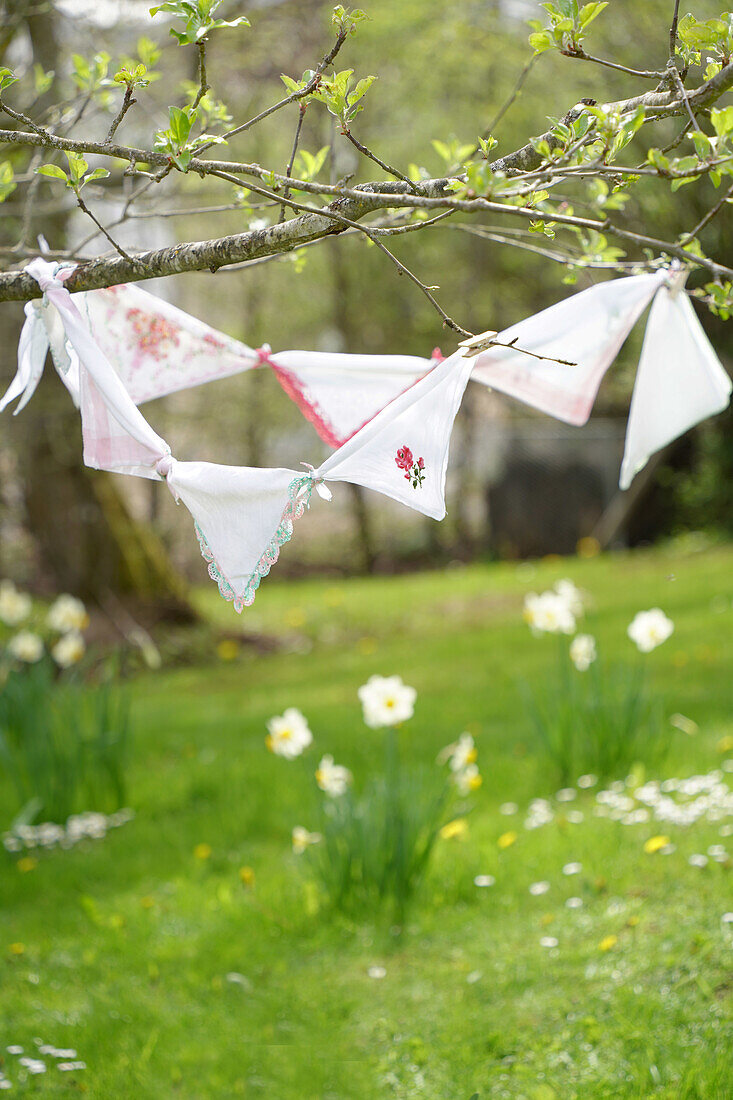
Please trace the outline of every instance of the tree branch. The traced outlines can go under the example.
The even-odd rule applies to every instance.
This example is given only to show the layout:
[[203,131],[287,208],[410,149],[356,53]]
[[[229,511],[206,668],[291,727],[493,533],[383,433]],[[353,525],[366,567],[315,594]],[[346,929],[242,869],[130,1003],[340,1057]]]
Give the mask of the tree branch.
[[[258,165],[217,162],[193,157],[190,169],[201,174],[267,177],[280,186],[291,186],[307,192],[340,195],[330,206],[323,209],[288,203],[304,212],[289,221],[267,228],[211,240],[181,243],[168,248],[146,251],[129,258],[101,258],[81,264],[65,284],[72,291],[92,290],[125,282],[209,269],[287,252],[315,240],[342,231],[345,227],[380,209],[403,207],[500,213],[535,220],[538,211],[521,205],[512,207],[484,199],[460,200],[444,190],[446,179],[427,180],[411,186],[415,193],[408,193],[408,185],[400,181],[366,184],[352,190],[290,179],[267,172]],[[27,133],[0,130],[0,143],[97,153],[134,164],[139,160],[171,170],[167,156],[156,151],[60,138],[47,131]],[[679,246],[625,230],[609,222],[554,214],[552,220],[572,226],[609,232],[642,246],[650,246],[729,278],[733,271],[710,260],[703,260]],[[658,117],[686,114],[687,104],[672,89],[649,93],[608,105],[609,109],[625,112],[644,106]],[[733,62],[686,97],[693,112],[714,102],[733,85]],[[0,301],[23,301],[42,296],[34,279],[22,273],[0,273]],[[513,173],[530,172],[543,164],[543,158],[531,143],[491,164],[492,170]],[[270,200],[280,205],[283,196],[259,189]],[[551,132],[541,136],[552,146],[557,143]],[[299,92],[281,104],[300,98]]]

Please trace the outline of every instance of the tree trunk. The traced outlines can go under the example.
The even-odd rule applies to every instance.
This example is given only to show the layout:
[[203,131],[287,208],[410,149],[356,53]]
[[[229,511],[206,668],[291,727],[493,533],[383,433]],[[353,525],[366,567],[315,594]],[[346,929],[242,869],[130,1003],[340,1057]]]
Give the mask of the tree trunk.
[[[24,493],[26,522],[37,549],[40,588],[48,592],[64,590],[99,603],[111,591],[155,608],[155,617],[172,612],[176,618],[194,618],[184,584],[171,565],[165,549],[152,532],[132,520],[115,476],[87,470],[82,464],[82,444],[79,417],[49,359],[48,369],[28,407],[13,421],[6,412],[5,436],[17,455]],[[31,38],[34,60],[46,70],[59,71],[62,49],[57,38],[56,18],[52,5],[37,10],[23,21]],[[7,305],[2,312],[0,335],[4,351],[2,377],[11,378],[22,314],[18,306]],[[68,214],[64,212],[43,218],[43,232],[52,248],[62,248],[66,242]],[[4,219],[3,243],[13,244],[23,230],[19,218]],[[34,223],[31,201],[25,239],[32,242],[39,227]],[[8,9],[14,16],[22,5],[14,3]],[[53,103],[53,86],[44,98]]]

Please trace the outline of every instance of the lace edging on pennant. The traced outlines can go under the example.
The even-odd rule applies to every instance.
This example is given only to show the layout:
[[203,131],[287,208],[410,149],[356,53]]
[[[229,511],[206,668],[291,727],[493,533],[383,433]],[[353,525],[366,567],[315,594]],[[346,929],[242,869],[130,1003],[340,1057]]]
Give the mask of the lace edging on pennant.
[[293,479],[288,488],[288,499],[277,528],[246,584],[242,594],[238,595],[234,588],[221,569],[201,528],[196,521],[194,525],[202,556],[208,564],[208,573],[217,584],[222,597],[233,604],[235,611],[241,613],[244,608],[252,605],[262,578],[268,575],[272,566],[277,562],[281,547],[291,539],[295,520],[300,518],[309,505],[314,481],[309,474]]

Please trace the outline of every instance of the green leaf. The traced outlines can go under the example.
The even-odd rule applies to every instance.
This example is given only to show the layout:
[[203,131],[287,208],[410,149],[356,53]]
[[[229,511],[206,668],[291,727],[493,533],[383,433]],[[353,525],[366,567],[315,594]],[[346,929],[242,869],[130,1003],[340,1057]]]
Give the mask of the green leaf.
[[584,31],[587,26],[596,18],[597,18],[608,5],[608,0],[604,2],[595,2],[585,4],[580,10],[578,18],[579,27]]
[[169,106],[170,131],[175,141],[180,145],[184,145],[188,138],[191,129],[193,118],[188,116],[185,111],[175,106]]
[[106,169],[102,168],[98,168],[94,170],[85,178],[84,183],[89,183],[99,179],[110,177],[110,172]]
[[292,94],[302,90],[302,85],[285,74],[281,74],[280,78],[288,91]]
[[554,40],[552,34],[548,31],[544,30],[530,34],[528,41],[530,46],[532,47],[536,54],[542,53],[554,46]]
[[89,165],[83,155],[65,151],[65,155],[69,165],[69,174],[71,185],[78,184],[88,169]]
[[36,169],[36,173],[47,177],[60,179],[67,183],[68,179],[68,175],[59,166],[51,164],[45,164],[40,166]]
[[14,179],[14,173],[12,165],[8,161],[0,162],[0,202],[4,202],[7,197],[15,190],[16,186]]
[[34,76],[34,88],[37,95],[43,95],[51,87],[56,72],[52,70],[46,72],[40,64],[36,63],[33,70]]
[[0,70],[0,92],[17,81],[17,79],[9,68],[3,66]]
[[710,115],[711,122],[716,133],[720,137],[724,137],[733,131],[733,105],[723,108],[712,108]]

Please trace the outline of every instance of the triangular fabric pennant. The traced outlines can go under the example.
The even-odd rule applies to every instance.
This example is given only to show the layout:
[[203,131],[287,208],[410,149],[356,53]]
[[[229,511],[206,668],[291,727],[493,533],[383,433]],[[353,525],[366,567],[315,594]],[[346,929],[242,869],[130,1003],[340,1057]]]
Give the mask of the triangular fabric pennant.
[[632,397],[619,485],[621,489],[627,489],[635,476],[646,464],[651,456],[702,420],[724,410],[729,403],[733,385],[710,343],[685,292],[672,293],[665,286],[656,296],[649,316]]
[[75,354],[78,372],[85,464],[93,468],[109,470],[157,479],[156,463],[171,451],[168,445],[151,427],[135,405],[122,382],[103,353],[88,328],[69,292],[62,284],[54,266],[38,258],[24,269],[39,282],[46,301],[57,310],[60,328]]
[[254,368],[261,361],[255,350],[220,332],[162,299],[131,283],[76,295],[74,299],[101,349],[112,365],[136,405],[187,388]]
[[209,574],[217,583],[222,596],[233,603],[238,612],[253,602],[262,577],[266,576],[278,558],[281,546],[291,538],[294,522],[308,506],[313,485],[313,476],[286,469],[264,469],[218,465],[204,462],[181,462],[172,459],[166,481],[174,495],[182,500],[193,516],[202,554],[209,565]]
[[648,275],[632,276],[602,283],[576,294],[500,333],[497,339],[504,344],[515,340],[519,348],[541,355],[570,362],[572,366],[534,359],[518,350],[492,347],[477,356],[472,378],[560,420],[576,426],[586,424],[604,374],[617,355],[627,336],[655,293],[668,277],[667,270]]
[[270,355],[269,362],[284,391],[298,406],[305,417],[312,422],[321,439],[332,447],[339,447],[391,401],[429,371],[439,361],[404,355],[368,355],[295,351],[285,351]]
[[446,359],[385,407],[345,444],[322,464],[315,475],[328,481],[347,481],[378,491],[435,519],[442,519],[446,513],[444,493],[451,430],[474,363],[459,351]]
[[21,397],[13,415],[17,415],[25,406],[33,395],[42,376],[49,345],[49,339],[39,306],[34,302],[27,302],[24,309],[26,319],[22,328],[18,346],[18,364],[16,373],[0,403],[0,413],[16,398]]

